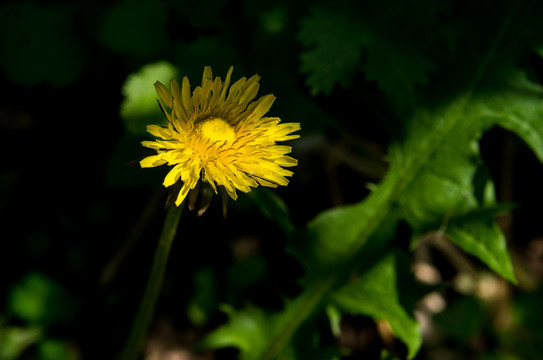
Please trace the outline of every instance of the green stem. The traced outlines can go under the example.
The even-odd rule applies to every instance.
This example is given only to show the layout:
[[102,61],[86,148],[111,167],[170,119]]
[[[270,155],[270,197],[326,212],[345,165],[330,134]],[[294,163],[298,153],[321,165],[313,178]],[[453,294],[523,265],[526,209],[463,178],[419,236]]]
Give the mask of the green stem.
[[166,267],[171,246],[176,233],[182,210],[183,204],[179,206],[172,204],[167,213],[161,235],[156,249],[153,263],[150,275],[146,285],[145,292],[137,314],[133,324],[129,338],[121,360],[135,360],[140,353],[143,338],[146,332],[154,313],[155,306],[163,284]]

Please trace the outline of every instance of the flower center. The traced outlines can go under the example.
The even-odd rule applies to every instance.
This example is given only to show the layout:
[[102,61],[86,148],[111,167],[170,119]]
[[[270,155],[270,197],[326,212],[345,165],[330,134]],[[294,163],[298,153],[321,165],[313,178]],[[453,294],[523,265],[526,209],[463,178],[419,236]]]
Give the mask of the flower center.
[[199,127],[201,132],[202,136],[214,142],[220,141],[221,142],[233,142],[235,135],[234,129],[225,121],[219,118],[211,118],[202,122]]

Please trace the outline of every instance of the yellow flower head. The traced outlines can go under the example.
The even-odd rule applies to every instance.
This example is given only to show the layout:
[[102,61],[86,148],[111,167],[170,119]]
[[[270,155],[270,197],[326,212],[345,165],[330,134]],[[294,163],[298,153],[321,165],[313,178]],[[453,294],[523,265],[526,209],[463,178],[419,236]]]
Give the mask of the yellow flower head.
[[[248,79],[243,78],[229,86],[233,67],[229,68],[224,84],[219,76],[213,79],[211,68],[205,66],[201,86],[196,86],[191,97],[189,80],[184,76],[181,89],[175,80],[171,80],[170,91],[161,83],[157,81],[155,87],[162,103],[158,102],[168,120],[168,126],[148,125],[146,130],[158,139],[154,141],[143,141],[142,145],[156,150],[157,154],[147,157],[140,162],[141,167],[153,167],[165,164],[174,166],[166,176],[163,184],[166,188],[181,180],[183,184],[175,202],[178,207],[191,191],[189,205],[192,209],[199,189],[203,185],[217,193],[217,188],[224,189],[231,198],[237,199],[236,190],[247,192],[259,185],[274,187],[288,184],[287,177],[292,176],[292,172],[283,168],[297,165],[297,160],[285,154],[291,153],[291,147],[276,143],[300,137],[291,133],[300,129],[300,123],[281,123],[278,117],[262,117],[267,113],[276,98],[270,94],[255,100],[259,87],[259,76],[255,75]],[[201,212],[206,211],[208,200]]]

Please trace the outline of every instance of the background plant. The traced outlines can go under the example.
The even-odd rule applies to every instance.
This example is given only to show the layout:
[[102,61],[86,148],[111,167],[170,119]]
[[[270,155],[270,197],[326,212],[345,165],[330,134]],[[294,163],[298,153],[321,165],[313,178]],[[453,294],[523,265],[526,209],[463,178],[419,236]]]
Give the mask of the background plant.
[[125,164],[147,154],[138,144],[145,138],[145,125],[162,121],[152,83],[184,75],[197,80],[205,64],[221,75],[233,64],[238,75],[261,74],[262,92],[278,96],[272,114],[302,125],[301,139],[291,144],[300,163],[288,188],[269,191],[260,189],[230,203],[229,218],[222,221],[220,202],[215,201],[204,217],[183,216],[179,238],[173,245],[166,281],[147,344],[148,358],[169,352],[189,351],[203,358],[386,358],[415,358],[537,359],[543,334],[537,311],[541,298],[541,232],[539,228],[543,149],[543,115],[541,82],[543,30],[537,15],[543,10],[536,1],[466,2],[455,1],[311,2],[139,1],[66,3],[10,2],[0,7],[1,82],[0,124],[3,128],[5,163],[0,182],[5,251],[11,261],[2,262],[3,314],[0,331],[1,358],[114,358],[121,349],[146,279],[164,216],[163,169],[145,170]]

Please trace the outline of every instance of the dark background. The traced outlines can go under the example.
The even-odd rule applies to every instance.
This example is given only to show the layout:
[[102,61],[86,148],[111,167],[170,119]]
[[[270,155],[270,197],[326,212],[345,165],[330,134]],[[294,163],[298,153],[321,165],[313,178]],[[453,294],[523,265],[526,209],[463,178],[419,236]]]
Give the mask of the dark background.
[[[302,57],[311,47],[303,23],[318,6],[342,9],[333,19],[348,13],[356,19],[357,10],[391,28],[389,36],[398,40],[398,46],[410,46],[402,32],[404,24],[418,24],[431,18],[437,29],[448,29],[450,41],[464,51],[460,62],[429,34],[418,33],[414,45],[427,40],[425,51],[436,66],[423,81],[412,81],[412,92],[447,73],[452,78],[479,65],[479,44],[489,44],[510,2],[446,1],[436,10],[432,1],[389,1],[384,5],[363,5],[359,10],[354,2],[266,1],[125,1],[13,1],[0,4],[0,119],[2,166],[0,177],[1,258],[0,267],[0,349],[21,348],[20,359],[114,359],[124,344],[144,286],[162,224],[167,190],[160,187],[167,168],[143,169],[130,163],[149,153],[139,143],[146,138],[143,126],[162,116],[155,103],[154,114],[137,119],[120,116],[127,78],[147,65],[166,60],[177,69],[178,80],[185,75],[198,86],[204,65],[211,65],[215,75],[224,77],[230,65],[234,66],[233,80],[256,73],[262,75],[260,95],[273,93],[278,97],[270,113],[286,122],[301,122],[301,139],[292,142],[294,157],[300,160],[289,186],[268,192],[260,189],[229,204],[228,220],[223,219],[218,197],[200,219],[186,210],[171,254],[164,291],[151,332],[150,349],[191,349],[204,334],[226,320],[216,305],[222,302],[238,307],[248,302],[271,309],[280,309],[283,297],[297,294],[301,266],[284,251],[285,236],[273,207],[279,195],[288,208],[293,225],[299,229],[321,211],[334,206],[359,201],[367,194],[366,183],[379,181],[386,171],[384,156],[400,99],[390,88],[382,88],[363,71],[364,52],[352,59],[353,47],[339,47],[333,58],[343,64],[330,65],[336,76],[306,85],[309,72]],[[481,140],[482,154],[492,173],[500,201],[521,203],[504,225],[515,260],[529,274],[523,288],[512,289],[512,304],[531,316],[514,318],[528,334],[522,341],[508,341],[495,334],[494,319],[472,302],[459,310],[460,318],[469,318],[474,310],[481,314],[473,332],[454,332],[466,324],[444,323],[444,338],[435,346],[452,357],[482,358],[494,348],[505,348],[509,359],[537,358],[543,336],[539,314],[542,243],[541,213],[543,167],[521,141],[503,130],[493,129]],[[535,80],[541,72],[541,58],[528,40],[516,47],[510,60],[529,70]],[[376,325],[366,319],[354,318],[347,321],[347,331],[372,331]],[[193,355],[203,358],[234,358],[235,349]],[[533,18],[521,11],[519,32],[532,33]],[[362,342],[349,346],[362,354],[372,346]],[[324,16],[320,39],[331,36]],[[12,334],[28,335],[28,347],[24,340],[12,340]],[[420,358],[435,358],[428,349],[421,350]],[[199,318],[191,308],[195,303],[204,316]],[[327,66],[325,54],[318,58]]]

